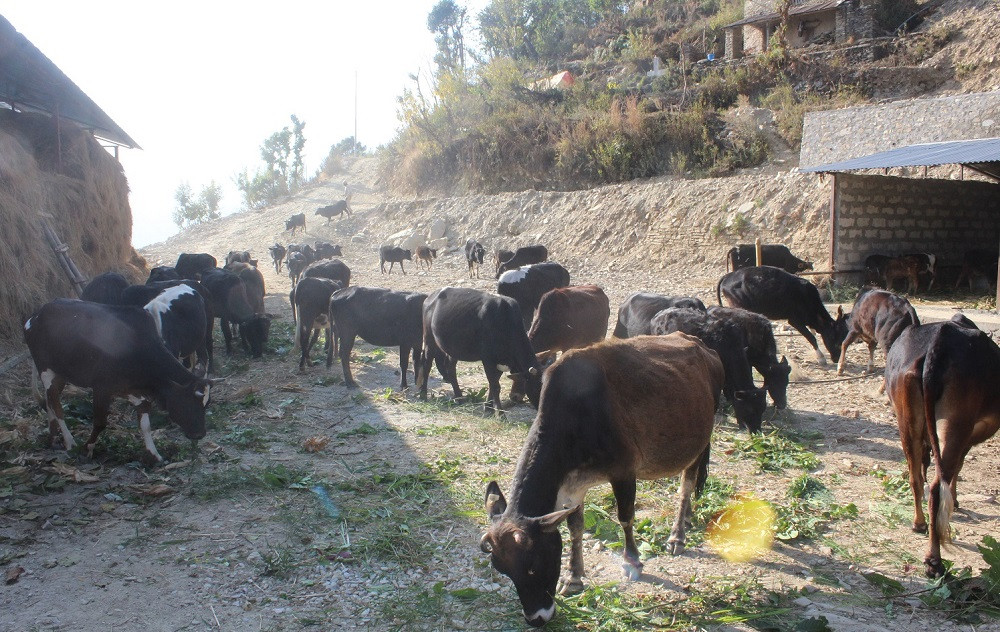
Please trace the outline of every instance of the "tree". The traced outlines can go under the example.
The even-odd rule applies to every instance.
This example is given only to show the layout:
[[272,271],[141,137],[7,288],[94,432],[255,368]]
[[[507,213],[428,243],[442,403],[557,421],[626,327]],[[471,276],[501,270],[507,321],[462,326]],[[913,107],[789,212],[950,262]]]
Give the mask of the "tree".
[[427,24],[428,29],[435,34],[435,41],[439,50],[435,56],[435,62],[440,69],[445,70],[465,69],[465,51],[463,30],[466,17],[466,8],[458,6],[454,0],[439,0],[428,15]]
[[222,188],[213,180],[210,184],[202,189],[197,198],[193,194],[191,186],[186,182],[180,184],[175,192],[175,200],[177,204],[173,213],[173,221],[180,228],[220,218],[219,207],[222,196]]
[[292,129],[292,160],[290,190],[296,190],[303,181],[303,151],[305,143],[304,132],[305,122],[299,120],[295,114],[291,115]]

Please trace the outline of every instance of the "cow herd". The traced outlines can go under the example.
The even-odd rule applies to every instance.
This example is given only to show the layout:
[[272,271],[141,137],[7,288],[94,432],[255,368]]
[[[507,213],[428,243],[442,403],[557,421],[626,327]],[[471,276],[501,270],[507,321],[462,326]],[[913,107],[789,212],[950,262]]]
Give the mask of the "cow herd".
[[[739,427],[760,433],[768,395],[777,408],[785,408],[791,368],[786,357],[779,358],[771,320],[785,320],[811,344],[821,365],[827,362],[813,331],[843,374],[848,346],[859,339],[869,345],[869,373],[876,345],[886,350],[885,386],[896,413],[915,502],[914,530],[928,531],[920,501],[929,462],[937,467],[929,502],[931,544],[925,559],[929,575],[944,573],[939,545],[948,539],[948,518],[956,502],[958,473],[968,449],[994,435],[1000,423],[1000,348],[967,318],[922,326],[908,300],[878,288],[862,291],[850,313],[829,314],[813,284],[794,273],[813,268],[781,246],[765,249],[764,266],[745,265],[748,254],[737,247],[726,255],[731,268],[716,285],[717,306],[707,308],[699,298],[635,292],[619,306],[611,340],[606,340],[612,311],[609,298],[597,284],[571,285],[571,273],[538,244],[495,255],[496,293],[465,287],[445,287],[429,293],[351,286],[351,272],[338,245],[320,242],[269,247],[276,273],[287,267],[300,371],[311,365],[310,351],[324,332],[327,369],[339,356],[345,387],[357,387],[349,362],[357,337],[373,345],[399,347],[399,388],[407,388],[410,359],[418,396],[426,399],[432,366],[460,399],[457,362],[481,362],[488,385],[485,411],[502,414],[501,377],[510,374],[512,403],[526,396],[537,413],[518,462],[508,501],[495,481],[486,486],[486,508],[491,524],[479,543],[497,570],[513,579],[527,622],[540,626],[554,615],[554,594],[582,588],[583,498],[590,486],[610,482],[624,535],[624,569],[635,578],[642,568],[632,529],[637,480],[680,474],[679,506],[670,537],[671,553],[682,552],[693,499],[705,485],[715,413],[723,397],[731,403]],[[192,441],[203,437],[213,369],[212,330],[218,318],[228,353],[236,335],[249,355],[261,357],[272,317],[264,311],[264,280],[248,251],[233,251],[221,269],[209,254],[180,254],[175,266],[153,268],[146,285],[132,286],[114,272],[94,278],[80,301],[58,300],[41,307],[25,324],[25,337],[44,389],[52,441],[71,448],[75,443],[62,417],[59,395],[66,383],[94,389],[94,428],[85,448],[91,453],[114,397],[127,397],[137,406],[146,449],[160,461],[149,430],[149,406],[156,402]],[[387,274],[413,257],[409,250],[385,245],[379,252],[381,269]],[[571,536],[570,578],[558,587],[562,544],[557,526],[565,520]],[[469,275],[478,277],[487,250],[472,238],[463,247]],[[418,260],[429,266],[438,252],[417,249]],[[907,269],[926,270],[927,261],[915,256]]]

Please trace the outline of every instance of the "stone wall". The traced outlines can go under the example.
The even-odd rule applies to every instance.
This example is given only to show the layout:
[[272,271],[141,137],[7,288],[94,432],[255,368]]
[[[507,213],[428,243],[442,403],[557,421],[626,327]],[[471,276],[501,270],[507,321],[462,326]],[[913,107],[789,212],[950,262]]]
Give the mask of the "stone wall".
[[[900,254],[912,252],[925,252],[937,255],[939,266],[960,266],[964,251],[977,248],[996,248],[1000,240],[1000,185],[984,182],[931,179],[919,179],[876,175],[836,174],[837,218],[834,253],[834,264],[838,270],[859,269],[869,254]],[[840,281],[852,281],[841,276]]]
[[922,143],[995,137],[1000,135],[1000,91],[929,99],[917,99],[872,106],[809,113],[805,116],[800,159],[800,167],[811,167],[846,160],[913,144]]

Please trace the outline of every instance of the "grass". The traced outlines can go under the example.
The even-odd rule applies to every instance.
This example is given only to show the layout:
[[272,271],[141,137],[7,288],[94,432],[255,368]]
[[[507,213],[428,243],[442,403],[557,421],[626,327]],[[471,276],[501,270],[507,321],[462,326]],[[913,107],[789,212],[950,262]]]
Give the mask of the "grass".
[[190,494],[201,501],[211,501],[233,496],[236,492],[253,493],[285,489],[305,489],[312,483],[311,476],[303,470],[279,464],[245,469],[237,465],[231,465],[210,473],[199,475],[192,481]]
[[853,503],[839,504],[834,502],[832,495],[824,484],[818,479],[807,474],[803,474],[792,481],[787,493],[788,503],[775,505],[776,514],[775,535],[777,539],[788,541],[803,539],[818,539],[825,530],[826,525],[832,521],[844,519],[855,519],[858,515],[858,509]]
[[733,453],[741,458],[753,459],[761,472],[781,473],[788,468],[812,470],[818,467],[820,463],[817,455],[776,431],[768,434],[759,434],[751,435],[745,438],[738,437],[733,439]]

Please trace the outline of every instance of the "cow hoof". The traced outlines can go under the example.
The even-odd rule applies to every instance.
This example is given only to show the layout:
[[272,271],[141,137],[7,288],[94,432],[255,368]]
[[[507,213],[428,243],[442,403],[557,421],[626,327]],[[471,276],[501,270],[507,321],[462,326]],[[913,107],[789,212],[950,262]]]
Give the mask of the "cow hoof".
[[940,558],[925,558],[926,571],[925,573],[927,577],[932,579],[944,576],[947,574],[943,564]]
[[631,581],[637,581],[641,575],[641,565],[639,568],[628,562],[623,562],[622,565],[623,574],[626,580]]
[[915,523],[912,527],[912,529],[915,533],[922,534],[928,534],[928,526],[926,523],[920,524]]
[[685,542],[681,540],[676,540],[672,539],[668,541],[668,545],[667,549],[670,555],[679,555],[683,553],[685,546]]
[[344,384],[346,388],[358,388],[358,383],[352,380],[350,381],[345,381],[345,384]]
[[577,594],[584,591],[584,585],[582,579],[577,577],[568,579],[561,578],[557,587],[558,594],[565,596]]

